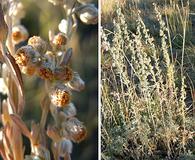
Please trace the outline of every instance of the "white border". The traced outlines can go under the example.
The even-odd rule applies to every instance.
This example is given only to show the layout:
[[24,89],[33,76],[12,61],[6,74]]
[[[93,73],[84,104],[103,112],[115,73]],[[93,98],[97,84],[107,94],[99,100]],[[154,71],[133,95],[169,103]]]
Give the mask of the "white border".
[[98,15],[98,160],[101,160],[101,38],[100,34],[101,20],[101,0],[98,0],[98,6],[99,10]]

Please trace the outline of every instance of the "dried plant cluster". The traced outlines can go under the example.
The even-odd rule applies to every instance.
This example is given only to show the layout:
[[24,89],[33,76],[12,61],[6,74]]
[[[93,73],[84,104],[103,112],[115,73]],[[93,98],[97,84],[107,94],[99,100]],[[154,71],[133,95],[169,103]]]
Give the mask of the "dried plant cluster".
[[116,16],[113,21],[113,31],[103,27],[101,30],[102,46],[101,44],[102,58],[102,82],[101,91],[102,95],[101,99],[102,105],[101,111],[102,119],[101,129],[102,145],[102,159],[108,160],[111,159],[125,159],[129,160],[152,159],[195,159],[195,139],[194,107],[193,102],[189,101],[187,95],[189,96],[189,90],[187,90],[187,79],[184,66],[185,42],[185,34],[188,19],[184,15],[181,26],[183,33],[183,44],[180,50],[182,54],[180,61],[175,57],[169,28],[158,6],[154,4],[153,11],[155,14],[155,26],[158,30],[158,35],[154,37],[150,33],[152,32],[146,26],[140,11],[137,11],[136,24],[136,30],[131,31],[128,22],[123,11],[119,8],[116,12]]
[[[5,95],[1,106],[1,121],[3,125],[0,132],[0,151],[1,157],[5,160],[39,160],[48,160],[53,159],[57,160],[62,159],[67,160],[71,159],[70,155],[72,152],[72,142],[78,143],[86,138],[86,130],[85,125],[76,118],[76,109],[71,100],[72,94],[75,91],[82,91],[86,85],[77,72],[74,71],[69,64],[73,49],[68,47],[72,35],[75,31],[77,27],[77,21],[78,17],[84,24],[96,24],[98,19],[98,12],[97,8],[86,0],[49,0],[52,4],[63,6],[65,12],[66,18],[62,20],[58,27],[60,32],[56,34],[52,31],[49,31],[49,42],[47,42],[38,36],[29,37],[28,30],[21,24],[21,20],[25,15],[23,4],[18,0],[0,0],[0,55],[1,67],[0,90],[2,95]],[[46,83],[43,87],[45,90],[45,96],[41,102],[42,113],[40,123],[32,122],[31,131],[26,125],[24,121],[22,120],[25,107],[25,95],[23,85],[23,81],[21,73],[22,73],[28,76],[36,76],[41,78]],[[26,136],[29,140],[31,144],[31,155],[24,155],[25,149],[22,136]],[[50,124],[45,125],[50,111],[54,121]],[[48,146],[48,139],[51,139],[51,146]],[[27,44],[23,45],[25,41]]]

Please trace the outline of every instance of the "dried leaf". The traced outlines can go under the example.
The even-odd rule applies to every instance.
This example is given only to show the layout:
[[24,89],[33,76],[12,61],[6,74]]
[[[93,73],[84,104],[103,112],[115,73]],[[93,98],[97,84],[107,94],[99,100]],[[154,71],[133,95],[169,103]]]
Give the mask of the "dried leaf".
[[31,138],[31,134],[29,130],[26,125],[19,116],[15,114],[11,114],[10,116],[14,124],[16,124],[17,127],[18,125],[18,127],[24,135],[30,139]]
[[2,121],[4,126],[6,126],[6,124],[11,122],[11,121],[8,109],[8,105],[6,100],[5,99],[2,103]]
[[13,160],[13,153],[12,153],[10,141],[8,137],[12,137],[10,135],[11,131],[11,127],[9,125],[5,125],[7,126],[4,126],[4,130],[3,143],[4,148],[6,152],[5,151],[6,157],[6,159],[9,160]]
[[24,106],[25,101],[24,99],[24,95],[23,82],[21,73],[19,67],[15,62],[15,60],[10,53],[9,53],[4,45],[4,44],[1,43],[1,47],[3,55],[5,62],[11,73],[11,75],[15,82],[17,87],[18,87],[18,94],[19,92],[18,99],[18,108],[17,112],[18,114],[22,114]]
[[50,100],[48,96],[45,96],[42,101],[41,104],[42,110],[42,114],[40,123],[40,127],[43,129],[46,123],[48,112],[49,112]]
[[40,141],[39,140],[40,125],[35,123],[35,122],[32,121],[31,126],[31,144],[36,145],[38,145]]
[[4,149],[3,144],[0,144],[0,154],[4,160],[8,159],[6,158],[6,154]]
[[24,159],[23,150],[23,142],[21,132],[19,127],[15,125],[13,125],[12,130],[13,131],[11,136],[13,137],[9,139],[11,139],[12,149],[14,157],[14,160],[22,160]]
[[4,160],[5,158],[6,160],[6,155],[5,150],[3,144],[3,130],[0,130],[0,154]]

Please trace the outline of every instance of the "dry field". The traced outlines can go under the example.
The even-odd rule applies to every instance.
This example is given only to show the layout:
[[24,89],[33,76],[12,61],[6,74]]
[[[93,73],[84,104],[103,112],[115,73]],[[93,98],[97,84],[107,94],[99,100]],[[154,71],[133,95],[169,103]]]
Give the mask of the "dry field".
[[101,53],[101,65],[102,69],[101,74],[101,106],[101,136],[102,140],[101,147],[102,154],[101,158],[104,160],[171,160],[195,160],[195,88],[194,90],[195,81],[195,1],[169,0],[165,1],[161,0],[157,2],[150,0],[138,0],[114,1],[102,0],[102,6]]

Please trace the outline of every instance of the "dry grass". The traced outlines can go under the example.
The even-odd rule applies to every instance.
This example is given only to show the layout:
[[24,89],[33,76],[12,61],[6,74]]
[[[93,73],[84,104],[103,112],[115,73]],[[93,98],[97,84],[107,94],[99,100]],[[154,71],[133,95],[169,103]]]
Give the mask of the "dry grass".
[[[140,2],[132,9],[143,7],[133,20],[128,18],[128,15],[133,15],[128,7],[116,10],[116,15],[112,22],[112,30],[108,30],[107,28],[103,28],[102,35],[102,83],[101,91],[102,95],[102,127],[102,159],[130,159],[134,160],[147,159],[194,159],[195,152],[194,148],[195,144],[194,136],[195,132],[194,116],[193,112],[194,108],[194,104],[192,100],[193,84],[192,80],[193,74],[189,77],[189,72],[194,73],[193,67],[194,63],[186,64],[188,60],[186,54],[191,55],[188,49],[192,42],[188,35],[192,34],[191,25],[189,17],[189,7],[186,3],[183,7],[179,3],[175,9],[170,2],[168,8],[164,9],[164,5],[160,6],[152,6],[152,3]],[[182,38],[175,42],[175,37],[178,33]],[[179,15],[177,20],[169,16],[173,14]],[[180,48],[176,48],[175,43],[180,44]],[[133,29],[131,23],[135,24]]]

